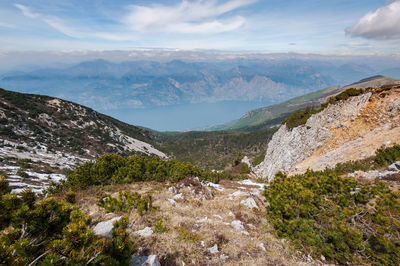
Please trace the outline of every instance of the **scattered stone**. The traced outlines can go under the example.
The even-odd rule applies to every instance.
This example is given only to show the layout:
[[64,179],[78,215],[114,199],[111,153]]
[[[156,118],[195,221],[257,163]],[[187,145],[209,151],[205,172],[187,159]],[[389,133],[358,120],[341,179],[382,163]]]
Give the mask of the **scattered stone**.
[[259,246],[262,251],[266,252],[266,249],[263,243],[260,243]]
[[245,187],[238,187],[238,188],[243,190],[247,190],[247,188]]
[[171,193],[177,194],[178,193],[177,189],[173,186],[172,186],[168,188],[168,191],[173,192]]
[[153,233],[153,232],[152,228],[148,227],[145,228],[141,230],[135,232],[137,233],[137,234],[143,237],[147,237],[152,235]]
[[322,254],[321,257],[320,257],[322,261],[326,261],[326,259]]
[[241,163],[243,163],[247,165],[251,170],[253,166],[252,165],[249,158],[246,156],[244,156],[241,161]]
[[254,199],[252,198],[248,198],[246,199],[241,201],[240,204],[241,204],[249,208],[249,209],[253,209],[254,208],[258,210],[259,209]]
[[258,190],[264,190],[264,186],[265,188],[266,184],[257,183],[249,179],[246,180],[240,181],[239,180],[238,184],[250,186],[256,186],[260,189]]
[[172,198],[176,200],[180,199],[184,199],[184,197],[183,193],[181,193],[176,195]]
[[218,245],[216,244],[212,247],[207,249],[211,254],[215,254],[219,252],[218,249]]
[[232,227],[236,230],[234,231],[243,231],[244,229],[244,227],[241,221],[239,220],[235,220],[231,222]]
[[225,260],[229,258],[230,257],[224,254],[221,254],[220,257],[220,259]]
[[207,221],[208,219],[207,215],[206,217],[203,218],[196,221],[198,223],[203,223]]
[[222,185],[212,183],[210,182],[206,183],[203,184],[205,185],[203,186],[212,187],[218,191],[222,192],[222,191],[226,190],[222,187],[220,186]]
[[201,241],[200,243],[202,247],[205,247],[205,245],[204,241]]
[[400,171],[400,162],[396,162],[392,164],[388,167],[388,171],[396,172]]
[[116,217],[109,220],[98,223],[93,229],[93,231],[95,235],[105,237],[111,239],[112,237],[112,230],[114,222],[118,221],[121,219],[121,215],[120,217]]
[[221,220],[223,220],[223,219],[220,215],[214,214],[213,217],[215,217]]
[[249,193],[245,192],[238,190],[240,191],[237,191],[233,193],[228,195],[228,199],[231,200],[232,200],[236,197],[245,196],[249,196]]
[[130,266],[161,266],[160,262],[158,260],[156,255],[144,256],[135,256],[133,255],[131,259],[131,261]]
[[236,216],[232,213],[232,212],[231,210],[228,214],[229,216],[234,217]]
[[169,203],[172,205],[176,205],[176,201],[172,199],[168,199]]

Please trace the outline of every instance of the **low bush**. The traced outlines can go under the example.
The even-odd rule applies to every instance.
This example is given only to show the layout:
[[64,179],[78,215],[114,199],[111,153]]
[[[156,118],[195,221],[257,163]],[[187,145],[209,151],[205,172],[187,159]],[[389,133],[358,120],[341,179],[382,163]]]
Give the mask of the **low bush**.
[[99,185],[120,184],[144,181],[162,181],[178,182],[187,176],[198,177],[202,180],[217,183],[221,179],[228,179],[239,178],[238,176],[234,176],[227,173],[217,173],[203,170],[189,163],[172,160],[168,161],[164,161],[158,157],[149,158],[141,156],[134,156],[124,157],[114,154],[108,154],[98,158],[95,162],[87,162],[77,168],[72,174],[68,175],[68,184],[72,189],[85,188],[91,185]]
[[27,190],[18,195],[9,193],[10,189],[4,178],[0,178],[0,265],[109,265],[129,265],[134,248],[125,230],[128,223],[127,219],[123,218],[114,225],[112,232],[113,239],[97,238],[90,229],[91,218],[83,214],[78,207],[55,197],[41,198],[31,191]]
[[164,224],[163,220],[159,220],[158,222],[154,224],[153,229],[154,232],[157,233],[163,233],[167,231],[167,229],[165,225]]
[[400,192],[393,192],[382,183],[377,181],[374,185],[360,185],[354,179],[341,177],[333,171],[329,171],[319,172],[308,171],[304,174],[289,177],[279,172],[275,178],[266,189],[264,194],[269,204],[267,208],[268,217],[275,229],[278,236],[291,240],[295,247],[318,258],[322,255],[329,261],[342,264],[364,264],[387,265],[400,265]]
[[137,192],[133,193],[126,191],[122,192],[120,189],[118,199],[114,198],[110,195],[108,195],[98,200],[97,205],[100,207],[104,208],[107,213],[112,212],[129,212],[132,208],[136,209],[139,215],[142,216],[144,212],[150,212],[155,209],[152,203],[152,196],[143,197]]
[[386,148],[381,148],[376,151],[376,153],[375,164],[376,168],[385,166],[400,160],[400,145],[396,144],[394,146]]

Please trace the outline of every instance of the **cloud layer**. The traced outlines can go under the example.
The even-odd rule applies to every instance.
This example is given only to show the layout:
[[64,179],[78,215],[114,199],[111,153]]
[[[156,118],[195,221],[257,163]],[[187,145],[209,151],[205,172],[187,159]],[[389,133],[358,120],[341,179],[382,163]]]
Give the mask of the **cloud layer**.
[[149,32],[166,32],[190,34],[205,34],[225,32],[234,30],[240,27],[245,23],[245,19],[240,16],[236,16],[220,19],[218,17],[223,16],[230,12],[253,3],[257,2],[257,0],[233,0],[221,3],[215,0],[203,1],[205,0],[189,1],[185,0],[174,6],[155,5],[149,6],[145,6],[133,5],[129,7],[130,13],[122,21],[134,31]]
[[360,19],[358,23],[354,26],[346,29],[346,34],[347,34],[353,37],[361,37],[369,39],[385,40],[389,40],[400,39],[400,0],[396,0],[398,1],[393,1],[389,4],[384,7],[378,9],[374,12],[370,12]]

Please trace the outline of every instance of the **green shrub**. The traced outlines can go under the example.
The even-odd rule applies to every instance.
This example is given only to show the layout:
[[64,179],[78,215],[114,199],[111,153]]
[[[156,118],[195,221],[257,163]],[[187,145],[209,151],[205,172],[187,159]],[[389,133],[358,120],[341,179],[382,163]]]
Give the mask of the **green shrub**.
[[388,165],[397,161],[400,161],[400,145],[396,144],[394,146],[387,148],[381,148],[376,151],[376,155],[375,164],[376,168],[381,167]]
[[292,240],[294,246],[318,258],[323,255],[330,261],[342,264],[359,264],[400,265],[400,259],[400,216],[400,193],[393,192],[382,183],[377,182],[373,185],[360,185],[354,179],[341,177],[331,169],[323,172],[308,171],[304,174],[289,177],[281,173],[277,174],[275,178],[266,189],[264,194],[269,204],[267,208],[268,217],[275,229],[278,236]]
[[73,191],[70,191],[66,192],[66,200],[68,203],[75,204],[76,202],[76,193]]
[[246,165],[243,165],[240,169],[240,174],[250,174],[250,167],[249,169],[248,165],[244,164]]
[[147,158],[142,156],[134,156],[124,157],[113,154],[109,154],[100,157],[94,162],[87,162],[80,166],[71,174],[67,176],[68,184],[72,189],[85,188],[92,185],[98,185],[121,184],[137,182],[141,181],[178,182],[187,176],[198,177],[202,180],[218,183],[220,179],[232,179],[236,177],[226,173],[214,173],[210,171],[205,171],[189,163],[171,160],[165,161],[158,157]]
[[182,241],[194,242],[197,243],[201,241],[201,237],[195,232],[192,232],[185,228],[186,227],[180,226],[176,226],[175,229],[179,234],[179,239]]
[[135,208],[140,216],[142,216],[144,212],[150,212],[155,209],[152,204],[152,196],[143,197],[138,193],[136,192],[132,194],[131,192],[127,191],[122,192],[120,189],[118,199],[114,198],[109,195],[98,200],[97,206],[104,208],[107,213],[116,211],[121,212],[129,212],[133,208]]
[[158,222],[154,224],[153,229],[154,232],[157,233],[163,233],[167,231],[167,229],[164,225],[163,220],[159,220]]
[[322,111],[322,108],[317,108],[313,106],[308,106],[304,109],[298,110],[289,116],[284,120],[283,124],[286,124],[287,127],[291,129],[301,125],[304,125],[311,116],[312,115]]
[[255,166],[256,166],[263,162],[265,158],[266,152],[265,154],[265,150],[263,153],[258,156],[255,157],[252,161],[252,165]]
[[40,199],[30,190],[23,191],[20,195],[10,194],[5,180],[1,177],[0,182],[0,265],[88,265],[128,265],[130,261],[134,248],[125,230],[128,223],[127,218],[123,218],[115,224],[112,231],[113,239],[97,238],[90,229],[91,217],[85,215],[74,205],[68,204],[59,198],[53,197]]
[[330,104],[334,104],[340,101],[346,100],[354,96],[358,96],[364,93],[365,91],[362,89],[350,88],[346,90],[337,95],[330,97],[328,101],[326,101]]

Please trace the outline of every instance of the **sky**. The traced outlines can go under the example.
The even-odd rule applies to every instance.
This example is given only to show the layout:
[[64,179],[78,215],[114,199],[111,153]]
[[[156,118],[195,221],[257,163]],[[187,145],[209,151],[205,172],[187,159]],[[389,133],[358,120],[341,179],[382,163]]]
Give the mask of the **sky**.
[[355,54],[400,54],[400,0],[391,1],[383,0],[243,0],[166,0],[160,1],[138,0],[0,0],[0,52],[21,51],[110,50],[140,48],[203,49],[235,51],[286,52],[311,53]]

